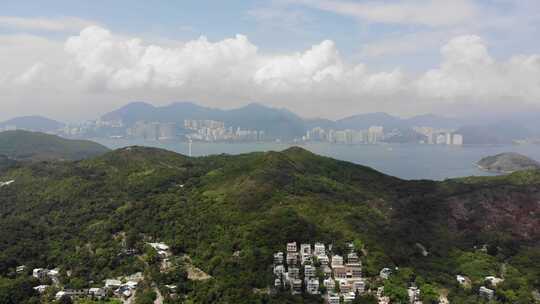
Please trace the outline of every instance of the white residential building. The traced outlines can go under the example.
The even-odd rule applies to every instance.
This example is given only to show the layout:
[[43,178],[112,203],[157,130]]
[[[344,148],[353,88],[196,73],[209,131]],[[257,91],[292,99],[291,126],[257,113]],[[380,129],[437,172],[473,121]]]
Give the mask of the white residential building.
[[343,302],[346,303],[350,303],[355,300],[356,296],[357,295],[353,292],[345,292],[347,293],[343,293]]
[[332,256],[331,264],[332,268],[336,266],[343,266],[343,257],[338,255],[333,255],[335,256]]
[[300,249],[301,254],[305,254],[310,255],[312,254],[311,249],[311,244],[301,244]]
[[326,255],[325,245],[321,243],[315,243],[314,248],[314,255],[319,256]]
[[328,278],[323,281],[323,286],[326,287],[329,292],[334,291],[336,285],[334,279],[330,278]]
[[392,274],[392,270],[389,268],[383,268],[380,272],[380,277],[383,279],[388,279],[391,274]]
[[287,252],[290,253],[296,253],[297,251],[297,243],[295,242],[291,242],[287,244]]
[[485,298],[489,300],[492,300],[494,296],[494,290],[488,288],[484,286],[481,286],[479,290],[479,294],[480,296]]
[[340,304],[340,296],[338,294],[334,293],[329,293],[326,298],[326,300],[327,304]]
[[316,267],[315,267],[311,265],[306,265],[304,269],[304,274],[305,278],[311,278],[316,276]]
[[306,279],[306,291],[310,294],[319,294],[319,283],[318,279],[314,278],[310,279]]
[[280,277],[284,272],[284,266],[282,265],[276,265],[274,268],[274,275]]
[[278,265],[283,264],[284,258],[284,256],[283,252],[278,252],[274,254],[274,264]]

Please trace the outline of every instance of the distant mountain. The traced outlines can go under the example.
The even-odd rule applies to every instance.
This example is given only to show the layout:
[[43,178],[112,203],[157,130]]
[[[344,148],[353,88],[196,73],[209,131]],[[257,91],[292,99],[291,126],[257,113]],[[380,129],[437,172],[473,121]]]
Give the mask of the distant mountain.
[[465,144],[511,144],[514,140],[528,138],[532,134],[530,130],[517,123],[501,121],[501,122],[484,125],[472,125],[464,126],[458,129],[457,132],[463,135]]
[[90,141],[78,140],[69,140],[56,136],[38,132],[33,132],[18,130],[16,131],[10,131],[0,132],[0,154],[11,159],[20,160],[34,160],[38,161],[45,160],[78,160],[94,156],[100,155],[108,151],[109,149],[99,144]]
[[526,170],[540,169],[540,163],[523,155],[516,153],[501,153],[501,154],[486,157],[480,160],[477,164],[481,169],[486,170],[491,172],[504,173],[512,173],[517,171]]
[[5,128],[11,126],[15,127],[18,129],[22,129],[26,130],[46,132],[53,131],[63,128],[65,124],[45,117],[39,116],[26,116],[22,117],[19,117],[8,120],[9,121],[0,122],[0,128]]
[[128,127],[138,121],[167,122],[173,122],[183,125],[184,120],[189,119],[208,119],[222,121],[228,126],[235,127],[239,127],[243,129],[255,129],[265,131],[268,138],[282,138],[289,139],[303,135],[305,131],[304,122],[299,116],[285,109],[280,109],[268,107],[255,103],[239,108],[230,110],[226,110],[211,108],[200,106],[190,102],[180,102],[171,104],[167,106],[158,107],[142,102],[135,102],[102,116],[101,119],[107,121],[122,120]]
[[463,124],[460,120],[454,119],[432,114],[425,114],[423,115],[418,115],[405,120],[407,125],[411,127],[419,126],[417,127],[425,126],[429,126],[434,128],[443,129],[454,129],[458,128]]
[[380,112],[372,113],[360,114],[341,119],[336,121],[336,128],[341,129],[366,129],[372,126],[382,126],[386,129],[402,128],[406,128],[408,127],[404,120],[398,117],[393,116],[386,113]]

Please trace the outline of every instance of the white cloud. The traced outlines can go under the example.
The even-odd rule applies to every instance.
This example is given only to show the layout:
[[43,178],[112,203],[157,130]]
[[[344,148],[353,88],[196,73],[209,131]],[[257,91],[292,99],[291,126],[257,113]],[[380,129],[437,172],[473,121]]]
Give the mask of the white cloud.
[[463,99],[478,102],[487,102],[503,100],[523,101],[537,103],[540,99],[540,55],[515,55],[507,61],[499,62],[495,61],[489,53],[485,43],[479,36],[461,36],[453,39],[441,49],[443,60],[439,68],[428,71],[417,80],[416,86],[421,96],[452,101]]
[[19,30],[37,30],[41,31],[64,32],[75,32],[92,25],[96,24],[96,22],[74,17],[68,17],[56,19],[44,18],[28,18],[8,16],[0,16],[0,28],[7,28]]
[[192,100],[213,106],[226,107],[237,106],[254,101],[276,106],[285,106],[304,115],[313,116],[338,117],[356,112],[381,111],[404,114],[433,111],[449,104],[463,101],[481,103],[509,100],[516,102],[538,102],[540,98],[540,55],[516,55],[505,61],[496,60],[489,52],[486,42],[476,35],[464,35],[453,38],[441,48],[442,61],[438,67],[424,72],[412,74],[397,67],[388,71],[372,71],[364,63],[350,63],[343,59],[333,41],[325,40],[301,52],[278,54],[261,53],[245,36],[239,35],[219,41],[210,41],[203,37],[191,41],[168,44],[149,44],[140,39],[116,35],[105,28],[91,26],[61,43],[31,36],[0,37],[0,64],[7,67],[0,72],[0,92],[4,115],[41,113],[59,117],[66,116],[91,118],[131,100],[147,100],[162,103],[178,100]]
[[407,24],[431,26],[449,26],[456,25],[473,20],[477,14],[478,10],[473,1],[469,0],[421,0],[395,1],[366,1],[358,2],[338,0],[290,0],[290,2],[309,6],[317,9],[354,17],[366,22],[377,23],[400,24]]

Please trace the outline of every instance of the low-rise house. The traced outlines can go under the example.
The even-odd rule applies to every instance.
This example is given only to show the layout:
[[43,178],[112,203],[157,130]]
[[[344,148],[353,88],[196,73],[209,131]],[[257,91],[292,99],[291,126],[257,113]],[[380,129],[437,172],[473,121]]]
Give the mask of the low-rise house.
[[37,292],[41,294],[44,293],[47,288],[51,286],[48,285],[40,285],[33,288],[33,289],[37,291]]
[[343,266],[343,257],[338,255],[333,255],[335,256],[332,256],[331,264],[332,268],[336,267],[337,266]]
[[121,286],[124,286],[130,289],[136,289],[138,285],[138,282],[136,281],[127,281],[126,283]]
[[496,287],[496,286],[504,281],[504,279],[493,276],[488,276],[484,278],[485,282],[489,283],[492,287]]
[[320,263],[322,265],[328,265],[329,263],[329,259],[327,255],[323,254],[319,254],[318,256],[317,254],[317,259]]
[[279,265],[283,264],[284,259],[284,255],[283,252],[278,252],[274,254],[274,263],[275,265]]
[[311,244],[301,244],[300,246],[300,250],[301,254],[305,254],[310,255],[312,254],[311,249]]
[[280,278],[276,278],[274,282],[274,287],[279,288],[282,286],[282,282]]
[[88,291],[88,295],[94,298],[98,299],[102,299],[106,297],[106,293],[105,289],[101,288],[90,288]]
[[299,279],[300,277],[300,272],[299,268],[293,267],[289,267],[288,270],[288,278],[291,279]]
[[467,279],[464,276],[460,275],[456,275],[456,281],[461,285],[465,285],[467,283]]
[[347,255],[347,263],[350,264],[356,264],[360,263],[360,260],[357,254],[353,252]]
[[388,279],[391,274],[392,274],[392,270],[389,268],[383,268],[380,272],[380,274],[379,274],[382,279]]
[[277,265],[275,266],[274,267],[274,275],[280,277],[284,272],[284,266],[282,265]]
[[290,253],[297,252],[297,243],[295,242],[291,242],[287,244],[287,252]]
[[325,277],[331,277],[332,273],[332,269],[327,265],[323,265],[322,268],[322,272],[324,273]]
[[306,265],[304,268],[304,274],[305,278],[311,278],[316,276],[316,268],[314,266],[310,265]]
[[346,303],[350,303],[354,301],[356,297],[356,294],[353,292],[347,292],[343,294],[343,302]]
[[309,264],[313,263],[312,255],[310,254],[302,253],[301,256],[301,261],[302,265]]
[[340,279],[339,281],[338,279],[340,290],[343,294],[344,293],[352,292],[353,291],[352,284],[351,284],[345,279]]
[[323,281],[323,286],[330,292],[331,292],[335,291],[335,287],[336,285],[334,279],[330,278],[328,278]]
[[352,281],[352,286],[353,292],[357,292],[361,294],[365,293],[366,283],[363,279],[358,279],[360,280],[356,280]]
[[319,282],[316,278],[312,278],[310,279],[306,279],[306,290],[308,293],[313,295],[321,293],[319,291]]
[[409,303],[413,304],[420,300],[420,290],[419,288],[415,286],[412,286],[408,288],[408,291]]
[[319,256],[326,255],[325,245],[321,243],[315,243],[314,248],[314,255]]
[[288,252],[286,258],[288,266],[289,265],[296,265],[298,262],[298,253],[296,252]]
[[361,278],[362,276],[362,267],[359,265],[361,264],[347,264],[346,269],[347,274],[347,278],[355,279],[357,278]]
[[59,300],[64,297],[68,297],[72,299],[79,297],[82,297],[87,295],[87,291],[85,290],[63,290],[58,292],[57,292],[55,296],[56,299]]
[[26,266],[24,265],[19,265],[21,266],[17,266],[16,269],[16,273],[18,274],[22,273],[26,271]]
[[149,245],[157,251],[168,251],[170,249],[169,246],[163,243],[148,243]]
[[334,278],[337,279],[346,279],[347,277],[347,270],[345,266],[334,266],[333,269]]
[[329,304],[340,304],[340,296],[338,294],[334,293],[328,293],[328,294],[326,298],[326,303]]
[[114,289],[119,288],[122,284],[122,282],[118,280],[114,279],[109,279],[105,280],[105,288],[110,289]]
[[303,293],[302,292],[302,280],[298,279],[293,279],[291,282],[291,293],[294,295]]
[[37,269],[33,269],[32,276],[35,278],[39,280],[43,280],[47,278],[48,271],[47,269],[39,268],[35,268]]
[[479,289],[479,295],[484,298],[488,300],[492,300],[494,296],[495,291],[484,286],[481,286]]

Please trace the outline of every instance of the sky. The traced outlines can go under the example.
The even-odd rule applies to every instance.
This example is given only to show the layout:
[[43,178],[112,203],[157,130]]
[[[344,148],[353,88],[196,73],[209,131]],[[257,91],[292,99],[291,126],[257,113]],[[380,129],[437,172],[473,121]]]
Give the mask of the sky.
[[305,117],[339,118],[358,113],[385,112],[402,116],[430,113],[456,116],[489,110],[497,112],[536,110],[540,107],[540,19],[540,0],[311,0],[147,1],[125,0],[107,1],[49,0],[44,7],[43,1],[3,0],[0,16],[0,120],[17,116],[38,114],[65,121],[94,119],[131,101],[145,101],[159,106],[179,101],[191,101],[210,107],[232,108],[255,102],[270,106],[287,108]]

